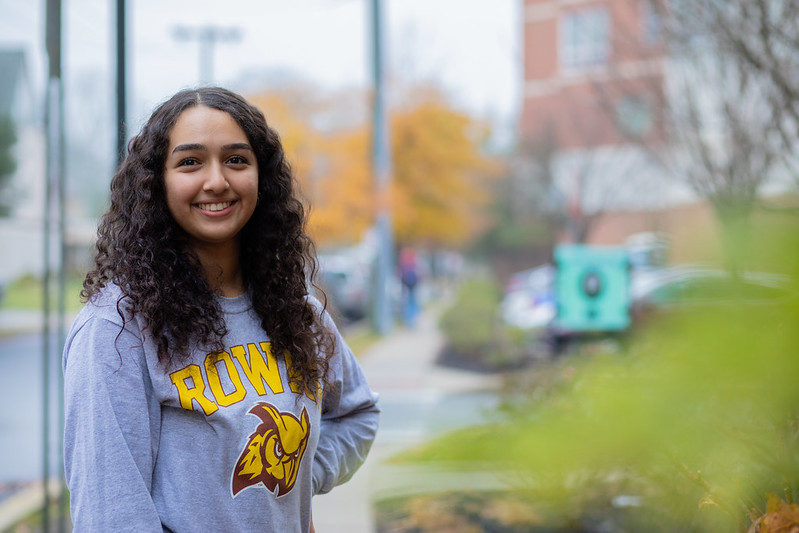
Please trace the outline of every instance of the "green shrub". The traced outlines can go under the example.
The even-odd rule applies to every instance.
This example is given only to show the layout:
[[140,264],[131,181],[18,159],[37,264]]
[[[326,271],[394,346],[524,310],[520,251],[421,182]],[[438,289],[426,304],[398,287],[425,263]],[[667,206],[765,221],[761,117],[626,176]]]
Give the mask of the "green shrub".
[[541,520],[537,515],[531,512],[529,504],[516,494],[507,492],[498,493],[471,491],[466,490],[433,494],[415,495],[380,501],[376,507],[378,532],[409,533],[439,533],[443,532],[478,533],[489,531],[495,533],[528,533],[534,530]]
[[[43,284],[41,279],[32,275],[25,275],[15,280],[5,287],[0,307],[7,309],[40,310],[43,305]],[[82,278],[74,277],[67,278],[66,291],[66,306],[68,311],[78,311],[82,306],[80,299],[80,292],[82,288]],[[55,309],[57,296],[55,292],[57,288],[52,288],[52,296],[53,300],[52,304]]]
[[496,283],[489,279],[472,279],[462,285],[454,302],[443,314],[440,320],[440,328],[447,340],[447,362],[458,364],[480,370],[499,370],[516,367],[523,363],[527,355],[525,335],[504,325],[499,318],[499,306],[501,293]]
[[491,348],[494,335],[494,324],[496,320],[499,296],[495,286],[492,282],[485,280],[472,280],[464,283],[460,290],[454,303],[441,317],[440,326],[451,348],[468,358],[478,358]]
[[[531,515],[541,516],[553,531],[607,531],[661,533],[680,531],[695,533],[794,531],[799,523],[799,415],[799,356],[799,218],[785,220],[779,231],[758,235],[761,246],[774,239],[773,271],[793,274],[788,297],[753,304],[746,294],[724,306],[686,308],[662,314],[634,332],[623,352],[569,353],[544,365],[535,365],[536,376],[513,375],[515,395],[490,424],[456,430],[398,458],[402,462],[458,473],[460,482],[489,472],[506,481],[518,501],[528,502]],[[452,495],[437,495],[438,502],[450,502]],[[407,504],[406,515],[413,518],[416,507]],[[431,512],[422,517],[439,518]]]

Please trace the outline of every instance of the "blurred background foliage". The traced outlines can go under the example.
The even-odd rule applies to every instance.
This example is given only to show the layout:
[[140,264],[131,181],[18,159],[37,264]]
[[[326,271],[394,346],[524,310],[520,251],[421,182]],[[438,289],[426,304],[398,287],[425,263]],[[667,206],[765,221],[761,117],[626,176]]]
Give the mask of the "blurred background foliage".
[[467,279],[459,288],[454,300],[441,316],[439,326],[448,343],[439,359],[442,364],[486,372],[504,372],[523,366],[530,361],[532,355],[526,333],[503,323],[500,318],[501,289],[494,279],[487,277]]
[[[399,247],[407,245],[456,248],[468,245],[475,235],[485,230],[489,223],[486,207],[490,202],[493,183],[502,175],[503,167],[497,155],[490,154],[486,147],[490,132],[488,126],[453,106],[437,88],[421,85],[407,89],[401,104],[391,114],[389,135],[392,153],[392,185],[387,198],[378,198],[373,188],[370,154],[371,147],[370,124],[364,119],[369,99],[368,93],[346,97],[322,96],[309,89],[293,85],[249,96],[281,134],[286,151],[300,181],[303,193],[311,206],[309,228],[320,248],[355,244],[373,223],[377,207],[384,204],[391,208],[396,241]],[[345,108],[351,112],[346,120],[337,117]]]
[[0,217],[4,217],[9,216],[13,200],[13,191],[8,190],[10,181],[17,167],[17,163],[11,150],[17,142],[16,126],[10,116],[0,116]]
[[[722,304],[662,312],[634,330],[619,348],[605,343],[591,343],[550,361],[540,361],[524,372],[515,372],[506,380],[503,405],[492,424],[460,430],[395,458],[398,462],[423,464],[454,472],[493,473],[508,489],[499,495],[482,492],[484,500],[508,499],[527,508],[522,530],[509,515],[501,531],[597,531],[788,532],[799,526],[799,513],[793,499],[799,487],[799,393],[795,384],[799,371],[799,293],[794,283],[781,299],[754,302],[732,288]],[[794,214],[772,214],[755,218],[757,239],[747,245],[758,254],[747,256],[751,267],[770,267],[798,279],[799,220]],[[466,486],[459,495],[443,494],[436,498],[468,502],[473,497]],[[404,504],[409,510],[421,504],[412,498]],[[394,502],[383,510],[389,517],[398,504]],[[490,329],[493,319],[486,313],[484,327]],[[461,298],[468,300],[475,290],[469,288]],[[454,307],[468,305],[460,299]]]

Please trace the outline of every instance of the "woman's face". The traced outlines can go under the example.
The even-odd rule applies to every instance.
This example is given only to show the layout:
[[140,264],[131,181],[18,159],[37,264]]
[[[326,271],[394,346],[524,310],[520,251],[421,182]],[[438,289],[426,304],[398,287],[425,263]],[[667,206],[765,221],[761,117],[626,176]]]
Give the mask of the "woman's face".
[[237,244],[240,232],[255,210],[258,191],[258,167],[255,154],[244,131],[228,113],[200,105],[188,109],[179,116],[170,134],[165,167],[165,186],[167,205],[176,222],[187,232],[195,249]]

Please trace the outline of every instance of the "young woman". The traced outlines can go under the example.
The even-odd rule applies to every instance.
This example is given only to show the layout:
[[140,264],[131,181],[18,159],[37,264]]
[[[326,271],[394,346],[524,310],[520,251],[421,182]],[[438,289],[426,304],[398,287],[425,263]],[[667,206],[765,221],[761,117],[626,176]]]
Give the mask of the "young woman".
[[315,270],[312,243],[304,230],[305,212],[295,194],[293,177],[277,134],[266,124],[263,114],[237,95],[219,87],[181,91],[157,108],[142,130],[130,143],[127,157],[111,182],[110,207],[100,222],[94,268],[87,274],[82,295],[87,302],[68,335],[64,355],[65,395],[65,462],[75,532],[305,532],[311,530],[311,498],[349,479],[366,457],[378,426],[377,396],[368,387],[362,371],[321,304],[308,294],[307,275]]

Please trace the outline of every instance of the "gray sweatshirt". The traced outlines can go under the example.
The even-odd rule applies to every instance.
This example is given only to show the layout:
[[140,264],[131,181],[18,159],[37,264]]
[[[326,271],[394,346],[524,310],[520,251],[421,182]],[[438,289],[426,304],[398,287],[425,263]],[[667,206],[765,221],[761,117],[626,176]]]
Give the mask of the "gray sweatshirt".
[[122,291],[110,285],[81,311],[74,323],[65,344],[63,365],[65,380],[65,466],[75,532],[276,532],[308,532],[311,520],[311,498],[349,479],[365,459],[378,427],[377,395],[371,391],[356,360],[327,315],[325,321],[337,335],[337,350],[332,359],[332,389],[322,391],[321,405],[308,396],[291,390],[284,358],[271,353],[269,340],[247,296],[220,299],[229,333],[223,340],[226,350],[215,355],[196,350],[187,361],[168,368],[158,363],[155,343],[142,333],[142,322],[134,316],[123,329],[117,306]]

